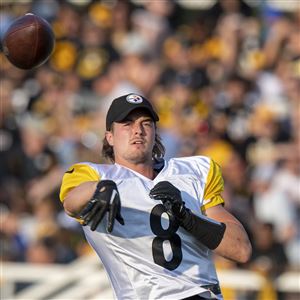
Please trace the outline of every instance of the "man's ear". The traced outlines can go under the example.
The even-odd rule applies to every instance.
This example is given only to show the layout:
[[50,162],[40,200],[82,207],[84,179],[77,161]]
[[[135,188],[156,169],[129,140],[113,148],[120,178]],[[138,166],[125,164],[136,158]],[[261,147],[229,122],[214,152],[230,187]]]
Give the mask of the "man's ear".
[[113,140],[113,135],[111,131],[106,131],[105,133],[105,137],[109,145],[112,146],[114,145]]

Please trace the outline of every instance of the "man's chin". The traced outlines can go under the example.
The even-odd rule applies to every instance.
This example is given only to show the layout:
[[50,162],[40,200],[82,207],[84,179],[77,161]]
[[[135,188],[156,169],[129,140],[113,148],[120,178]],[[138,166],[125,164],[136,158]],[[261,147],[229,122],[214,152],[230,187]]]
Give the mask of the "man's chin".
[[150,155],[143,153],[138,154],[140,155],[136,154],[131,156],[127,158],[127,159],[132,162],[130,163],[139,164],[143,164],[151,161],[151,156],[148,156]]

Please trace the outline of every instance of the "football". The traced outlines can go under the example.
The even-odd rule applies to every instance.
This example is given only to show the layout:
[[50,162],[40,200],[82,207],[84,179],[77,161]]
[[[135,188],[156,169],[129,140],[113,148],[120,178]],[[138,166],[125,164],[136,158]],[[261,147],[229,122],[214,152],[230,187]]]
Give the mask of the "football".
[[40,17],[31,13],[29,13],[17,19],[10,25],[3,38],[2,42],[3,52],[10,62],[15,66],[21,69],[31,69],[39,66],[46,62],[53,51],[55,43],[55,37],[51,27],[47,21]]

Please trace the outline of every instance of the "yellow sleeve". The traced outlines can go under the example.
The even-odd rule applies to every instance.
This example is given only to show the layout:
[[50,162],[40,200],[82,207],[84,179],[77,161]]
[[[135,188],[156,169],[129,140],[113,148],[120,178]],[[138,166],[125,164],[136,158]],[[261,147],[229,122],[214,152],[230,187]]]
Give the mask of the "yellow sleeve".
[[68,192],[72,189],[84,182],[91,181],[97,181],[101,180],[99,175],[93,168],[88,165],[84,164],[73,164],[65,173],[63,177],[60,191],[60,195],[59,196],[62,203]]
[[204,192],[204,204],[201,209],[203,211],[209,208],[220,204],[224,204],[224,200],[221,195],[221,193],[224,189],[224,183],[220,167],[215,161],[211,160],[210,163],[210,167]]

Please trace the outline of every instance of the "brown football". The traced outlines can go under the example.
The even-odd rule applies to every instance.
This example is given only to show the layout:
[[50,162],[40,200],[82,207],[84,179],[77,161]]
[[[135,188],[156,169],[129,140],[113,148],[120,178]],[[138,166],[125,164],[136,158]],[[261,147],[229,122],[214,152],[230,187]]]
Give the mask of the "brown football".
[[42,18],[33,14],[29,13],[17,19],[12,23],[3,37],[2,44],[4,54],[13,65],[21,69],[31,69],[39,66],[47,60],[53,51],[55,43],[55,36],[49,23]]

